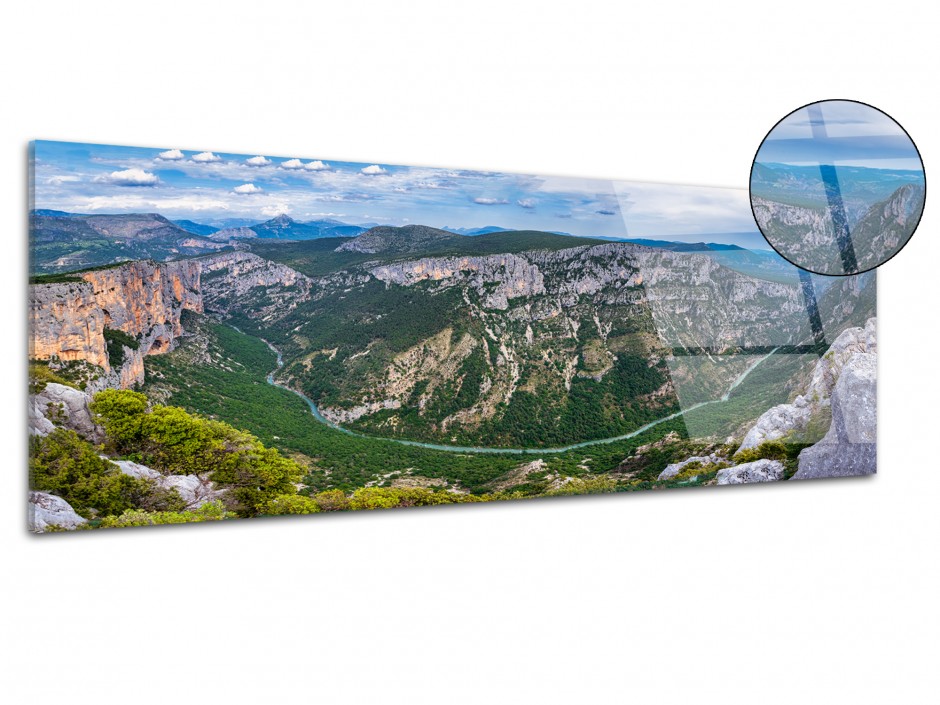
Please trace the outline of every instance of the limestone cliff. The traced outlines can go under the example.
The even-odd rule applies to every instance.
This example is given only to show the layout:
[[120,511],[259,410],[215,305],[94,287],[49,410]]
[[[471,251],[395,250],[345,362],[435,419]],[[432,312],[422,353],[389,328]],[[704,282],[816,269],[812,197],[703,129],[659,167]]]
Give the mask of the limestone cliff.
[[[195,261],[182,261],[159,264],[151,261],[137,261],[109,268],[75,273],[82,281],[31,285],[29,297],[29,353],[32,360],[85,361],[102,369],[103,373],[94,384],[94,388],[113,386],[128,387],[143,381],[143,356],[169,351],[183,331],[180,319],[183,309],[202,312],[203,308],[200,281],[201,266]],[[125,345],[122,364],[115,370],[108,356],[105,330],[119,330],[136,340],[137,347],[133,349]]]
[[[312,280],[294,269],[243,251],[235,251],[197,259],[202,269],[202,286],[206,307],[213,312],[226,314],[233,308],[251,308],[259,318],[267,320],[284,316],[302,302],[310,298]],[[258,291],[263,292],[263,298],[256,295]]]
[[105,316],[94,295],[93,287],[86,281],[41,285],[31,285],[29,295],[29,355],[31,359],[48,359],[55,356],[64,361],[84,360],[110,371],[104,335]]

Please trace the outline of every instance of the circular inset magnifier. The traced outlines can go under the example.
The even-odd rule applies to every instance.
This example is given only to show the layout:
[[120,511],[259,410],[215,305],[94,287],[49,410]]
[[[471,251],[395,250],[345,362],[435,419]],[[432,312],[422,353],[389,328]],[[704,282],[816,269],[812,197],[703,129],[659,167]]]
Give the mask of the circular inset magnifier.
[[755,157],[750,176],[750,200],[756,223],[773,250],[800,268],[822,275],[853,275],[873,269],[894,256],[907,244],[920,220],[925,202],[926,182],[921,156],[907,132],[887,114],[866,104],[847,100],[830,100],[809,104],[787,115],[768,132]]

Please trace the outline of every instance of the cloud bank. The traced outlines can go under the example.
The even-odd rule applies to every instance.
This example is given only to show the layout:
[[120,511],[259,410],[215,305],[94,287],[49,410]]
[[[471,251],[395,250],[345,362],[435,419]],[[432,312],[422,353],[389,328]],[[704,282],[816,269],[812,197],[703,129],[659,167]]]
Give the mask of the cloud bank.
[[206,151],[197,154],[192,157],[192,161],[198,163],[214,163],[223,161],[221,157],[211,152]]
[[132,168],[121,171],[114,171],[109,174],[96,177],[94,182],[103,183],[108,183],[119,186],[136,187],[146,187],[155,186],[159,181],[158,177],[154,174],[138,168]]
[[156,158],[163,161],[175,161],[184,159],[184,155],[182,151],[178,149],[171,149],[159,153]]

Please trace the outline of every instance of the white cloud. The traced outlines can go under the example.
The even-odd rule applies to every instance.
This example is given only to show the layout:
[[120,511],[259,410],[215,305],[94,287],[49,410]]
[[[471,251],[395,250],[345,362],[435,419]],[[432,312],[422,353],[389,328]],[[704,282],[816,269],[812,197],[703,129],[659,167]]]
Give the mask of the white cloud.
[[516,203],[521,207],[527,209],[531,209],[535,207],[537,203],[537,200],[532,198],[526,198],[522,199],[518,199]]
[[280,215],[288,214],[291,210],[288,204],[283,202],[266,206],[261,209],[261,213],[265,216],[270,217],[276,217]]
[[474,203],[485,205],[501,205],[506,204],[509,202],[504,199],[500,199],[485,197],[478,197],[474,199]]
[[207,151],[208,152],[202,152],[197,154],[192,157],[192,161],[198,163],[213,163],[222,161],[221,157],[211,152]]
[[47,179],[45,183],[48,185],[58,186],[64,183],[76,182],[80,181],[80,177],[73,175],[56,175]]
[[361,173],[365,175],[383,175],[388,173],[387,170],[376,164],[371,165],[361,169]]
[[319,160],[314,160],[304,165],[304,169],[310,171],[328,171],[332,169],[330,165]]
[[102,211],[109,212],[154,212],[179,214],[183,217],[194,211],[225,211],[229,209],[229,202],[216,198],[190,195],[164,198],[141,195],[139,191],[132,195],[126,192],[120,195],[106,196],[80,197],[70,202],[65,210],[72,212]]
[[237,194],[244,195],[261,193],[264,190],[261,188],[256,186],[252,183],[245,183],[234,188],[233,192]]
[[303,168],[303,164],[300,159],[295,158],[282,162],[280,165],[281,168],[288,169],[298,169]]
[[172,149],[161,152],[157,155],[157,160],[170,161],[174,161],[183,159],[184,155],[182,151],[178,149]]
[[635,182],[613,182],[619,204],[619,209],[628,228],[643,235],[658,234],[675,235],[693,233],[705,234],[754,231],[755,227],[747,189],[675,185]]
[[132,168],[125,170],[112,172],[109,174],[96,177],[95,181],[99,183],[108,183],[120,186],[129,186],[133,187],[146,186],[153,186],[160,182],[158,178],[155,174],[137,168]]
[[258,156],[252,157],[245,160],[245,164],[249,166],[258,167],[269,166],[273,161],[263,156],[259,155]]

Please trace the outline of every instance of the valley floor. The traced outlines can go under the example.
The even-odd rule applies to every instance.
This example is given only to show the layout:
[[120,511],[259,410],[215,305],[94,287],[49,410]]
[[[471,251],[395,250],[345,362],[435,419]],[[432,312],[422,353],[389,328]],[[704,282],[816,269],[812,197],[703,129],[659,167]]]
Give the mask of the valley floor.
[[[456,448],[396,439],[385,439],[347,432],[313,419],[307,401],[295,391],[267,383],[270,372],[277,369],[277,356],[264,341],[207,317],[188,316],[187,329],[193,331],[172,354],[147,357],[148,395],[246,429],[264,441],[301,460],[308,471],[304,481],[311,490],[432,483],[458,491],[484,493],[519,466],[521,452],[532,457],[538,468],[516,479],[515,485],[524,494],[541,494],[572,478],[611,476],[618,490],[642,489],[655,481],[665,465],[698,449],[720,445],[726,437],[769,407],[786,400],[786,390],[780,387],[780,377],[789,377],[807,363],[806,356],[762,356],[750,366],[726,399],[699,404],[617,438],[578,443],[566,448],[544,449]],[[668,438],[659,461],[621,478],[618,468],[640,447]],[[689,426],[697,430],[690,439]]]

